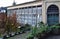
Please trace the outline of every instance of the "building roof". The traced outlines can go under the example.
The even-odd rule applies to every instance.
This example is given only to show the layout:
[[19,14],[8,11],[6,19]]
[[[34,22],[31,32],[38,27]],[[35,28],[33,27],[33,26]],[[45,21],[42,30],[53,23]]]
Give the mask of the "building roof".
[[[19,4],[14,5],[17,6],[27,4],[36,2],[38,1],[31,1],[29,2],[28,2],[23,3]],[[14,7],[12,6],[9,6],[6,8],[10,7]]]

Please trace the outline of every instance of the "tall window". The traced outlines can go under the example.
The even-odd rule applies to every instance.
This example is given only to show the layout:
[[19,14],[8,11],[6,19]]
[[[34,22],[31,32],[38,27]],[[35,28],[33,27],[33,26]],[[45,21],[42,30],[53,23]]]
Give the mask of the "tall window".
[[59,23],[59,9],[56,5],[52,5],[48,7],[47,12],[47,21],[48,25],[53,25]]

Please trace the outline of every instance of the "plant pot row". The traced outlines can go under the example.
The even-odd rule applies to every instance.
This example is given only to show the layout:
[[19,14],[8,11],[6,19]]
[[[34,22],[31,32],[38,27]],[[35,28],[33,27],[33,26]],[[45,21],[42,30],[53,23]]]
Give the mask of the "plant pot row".
[[25,32],[15,32],[17,33],[12,33],[4,35],[3,38],[3,39],[7,38],[5,39],[12,37],[16,35],[23,34]]

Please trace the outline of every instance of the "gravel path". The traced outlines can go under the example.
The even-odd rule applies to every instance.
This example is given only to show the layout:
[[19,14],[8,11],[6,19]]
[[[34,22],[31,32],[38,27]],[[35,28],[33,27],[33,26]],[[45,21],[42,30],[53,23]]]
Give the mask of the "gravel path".
[[26,39],[28,34],[31,32],[25,32],[27,33],[20,34],[10,38],[8,39]]
[[[26,39],[28,34],[31,32],[25,32],[27,33],[20,34],[10,38],[8,39]],[[60,35],[55,35],[57,36],[50,36],[45,39],[60,39]],[[35,37],[35,39],[36,39],[36,38]]]
[[[18,35],[15,36],[8,39],[26,39],[28,35],[30,32],[28,32]],[[33,38],[36,39],[38,38]]]

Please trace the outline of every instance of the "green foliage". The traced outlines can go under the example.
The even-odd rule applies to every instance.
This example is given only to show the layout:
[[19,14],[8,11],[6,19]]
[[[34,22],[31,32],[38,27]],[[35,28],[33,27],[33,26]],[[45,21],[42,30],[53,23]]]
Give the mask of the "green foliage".
[[49,31],[49,26],[44,24],[43,22],[39,22],[38,25],[39,25],[38,29],[38,33],[41,33]]
[[58,25],[52,25],[54,26],[50,26],[51,33],[56,35],[57,33],[57,35],[60,34],[60,26]]
[[27,24],[26,24],[20,28],[22,32],[23,31],[26,31],[31,29],[31,25]]
[[60,23],[58,23],[54,25],[59,26],[60,26]]
[[26,24],[24,25],[26,26],[32,26],[28,24],[28,23]]
[[36,26],[31,28],[33,29],[31,31],[33,32],[31,32],[34,37],[37,33],[37,27]]
[[0,38],[2,38],[2,34],[0,32]]
[[34,35],[33,37],[32,33],[29,33],[29,36],[28,34],[27,39],[34,39]]
[[42,22],[40,23],[39,21],[38,25],[40,26],[36,27],[38,26],[32,27],[31,32],[32,30],[31,34],[35,37],[38,33],[42,34],[40,33],[47,33],[51,30],[49,30],[49,26],[43,24],[45,23]]
[[31,25],[27,24],[25,24],[24,28],[25,26],[25,30],[30,30],[31,29]]
[[60,28],[60,26],[52,25],[54,26],[49,27],[52,28],[56,29]]
[[51,29],[56,30],[60,29],[60,24],[58,24],[51,26],[46,25],[42,22],[39,22],[38,25],[40,26],[36,27],[38,26],[32,27],[31,32],[32,30],[31,35],[33,35],[34,37],[37,36],[39,37],[43,34],[49,33],[53,30]]
[[39,26],[41,27],[45,25],[44,24],[43,22],[39,22],[38,25]]

